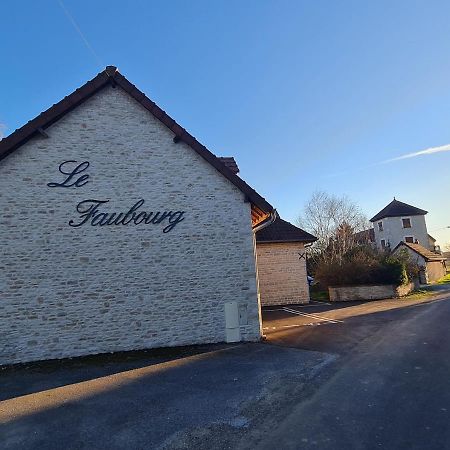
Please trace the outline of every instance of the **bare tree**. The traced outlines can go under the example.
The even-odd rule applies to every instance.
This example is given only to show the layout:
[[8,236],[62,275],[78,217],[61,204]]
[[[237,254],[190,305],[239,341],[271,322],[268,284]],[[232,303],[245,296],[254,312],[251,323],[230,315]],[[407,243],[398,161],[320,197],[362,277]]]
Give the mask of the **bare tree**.
[[358,205],[351,200],[346,196],[339,197],[322,191],[316,191],[305,205],[297,221],[300,226],[316,236],[318,240],[314,245],[312,249],[312,256],[316,258],[326,254],[328,259],[338,259],[362,240],[354,235],[370,227],[369,223],[366,217],[362,212]]

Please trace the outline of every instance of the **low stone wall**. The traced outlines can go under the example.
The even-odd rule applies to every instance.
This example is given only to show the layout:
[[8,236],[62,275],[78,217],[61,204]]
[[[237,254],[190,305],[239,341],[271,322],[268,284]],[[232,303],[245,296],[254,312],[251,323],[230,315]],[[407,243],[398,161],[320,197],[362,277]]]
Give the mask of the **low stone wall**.
[[365,285],[353,286],[329,287],[329,297],[331,302],[365,300],[374,300],[405,296],[414,289],[414,283],[410,283],[402,286],[386,285]]
[[396,295],[394,296],[398,297],[402,297],[409,294],[410,293],[415,289],[418,288],[418,284],[413,282],[412,282],[405,285],[395,287]]

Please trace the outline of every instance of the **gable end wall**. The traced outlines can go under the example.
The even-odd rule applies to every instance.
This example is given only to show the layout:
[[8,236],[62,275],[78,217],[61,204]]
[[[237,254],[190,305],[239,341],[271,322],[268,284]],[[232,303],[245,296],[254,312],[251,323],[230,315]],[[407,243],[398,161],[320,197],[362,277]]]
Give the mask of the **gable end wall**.
[[261,306],[309,303],[309,287],[307,282],[306,261],[305,257],[299,257],[305,254],[304,243],[257,243],[257,256],[258,274]]
[[[173,143],[173,133],[120,88],[106,87],[46,130],[50,138],[35,137],[0,163],[0,228],[3,259],[0,264],[0,364],[157,347],[226,341],[225,302],[236,302],[247,315],[239,327],[241,340],[259,340],[261,331],[250,206],[240,190],[184,143]],[[67,222],[79,219],[75,206],[84,199],[109,199],[104,211],[125,212],[140,198],[145,200],[145,211],[185,210],[185,218],[170,233],[164,233],[159,225],[95,226],[70,227]],[[89,161],[89,183],[79,188],[49,188],[46,183],[63,180],[57,166],[64,160]]]

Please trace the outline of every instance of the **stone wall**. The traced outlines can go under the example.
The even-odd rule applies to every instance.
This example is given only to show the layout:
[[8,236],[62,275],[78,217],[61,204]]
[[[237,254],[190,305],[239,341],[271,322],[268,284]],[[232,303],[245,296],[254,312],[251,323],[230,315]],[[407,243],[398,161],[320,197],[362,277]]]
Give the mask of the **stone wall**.
[[410,283],[404,286],[384,285],[372,285],[329,287],[329,297],[331,302],[366,300],[374,300],[405,296],[414,289],[414,283]]
[[257,243],[257,260],[261,306],[292,304],[300,304],[309,302],[309,289],[307,281],[306,264],[306,259],[299,256],[305,252],[303,243]]
[[[151,114],[119,88],[106,87],[46,130],[49,138],[35,137],[0,163],[0,226],[2,254],[0,265],[0,364],[157,347],[226,341],[225,304],[237,301],[241,317],[238,335],[242,340],[259,340],[261,332],[255,265],[254,239],[251,227],[250,205],[239,190],[186,144],[173,142],[173,134]],[[139,211],[184,211],[183,219],[168,232],[162,232],[170,223],[170,215],[160,224],[142,223],[146,216],[140,216],[141,223],[98,226],[90,221],[77,228],[68,224],[80,224],[90,203],[76,209],[78,204],[86,199],[109,200],[98,207],[101,212],[126,212],[140,199],[145,200]],[[47,186],[48,182],[62,182],[64,178],[57,167],[66,160],[91,163],[83,174],[89,174],[88,183],[68,188]],[[70,162],[63,171],[74,166]]]
[[415,289],[418,287],[416,283],[412,282],[405,285],[394,287],[394,293],[395,293],[394,297],[402,297],[409,294],[410,293]]

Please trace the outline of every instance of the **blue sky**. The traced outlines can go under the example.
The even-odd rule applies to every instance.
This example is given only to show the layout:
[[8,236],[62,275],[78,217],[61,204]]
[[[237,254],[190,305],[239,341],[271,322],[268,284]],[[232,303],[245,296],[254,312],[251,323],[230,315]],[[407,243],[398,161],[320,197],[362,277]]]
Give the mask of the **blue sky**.
[[[450,225],[449,190],[450,151],[443,151],[376,165],[380,162],[433,147],[450,144],[450,3],[445,1],[269,1],[115,1],[59,0],[21,1],[3,3],[0,46],[2,61],[0,99],[0,120],[5,136],[84,83],[107,65],[116,65],[121,72],[217,155],[235,156],[241,169],[241,176],[276,207],[284,218],[294,222],[305,202],[316,189],[347,195],[358,203],[369,218],[394,198],[430,211],[427,217],[428,230],[443,244],[450,241],[450,229],[439,230]],[[68,11],[81,31],[81,36],[63,9]]]

